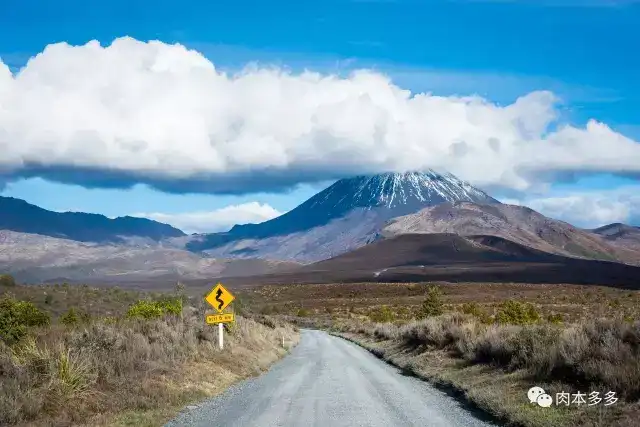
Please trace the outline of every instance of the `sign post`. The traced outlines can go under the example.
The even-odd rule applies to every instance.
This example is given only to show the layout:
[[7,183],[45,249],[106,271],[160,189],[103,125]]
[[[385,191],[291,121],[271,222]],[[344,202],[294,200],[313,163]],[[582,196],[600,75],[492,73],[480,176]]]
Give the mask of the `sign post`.
[[219,339],[219,347],[222,351],[223,347],[223,329],[224,331],[223,323],[219,323],[218,325]]
[[206,316],[206,320],[207,324],[218,324],[219,348],[223,350],[223,341],[224,323],[234,322],[235,318],[234,313],[223,313],[223,311],[235,298],[230,292],[223,287],[219,282],[205,298],[205,299],[213,308],[217,310],[219,314],[210,315]]

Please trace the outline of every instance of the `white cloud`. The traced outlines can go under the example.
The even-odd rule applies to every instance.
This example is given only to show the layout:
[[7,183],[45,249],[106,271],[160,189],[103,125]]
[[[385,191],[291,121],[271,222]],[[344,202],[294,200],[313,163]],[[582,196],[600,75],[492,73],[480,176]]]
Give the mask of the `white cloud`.
[[566,221],[578,226],[592,228],[616,222],[631,223],[635,225],[640,224],[640,186],[625,186],[611,190],[574,192],[564,195],[541,197],[521,200],[509,199],[500,200],[505,203],[525,205],[548,216]]
[[157,213],[137,213],[132,216],[149,218],[160,222],[169,224],[182,230],[188,233],[201,233],[227,231],[235,224],[260,223],[283,214],[267,204],[262,204],[258,202],[248,202],[243,204],[227,206],[213,211],[188,212],[175,214]]
[[548,91],[525,94],[511,105],[497,105],[480,97],[440,97],[427,93],[413,94],[395,85],[384,75],[370,71],[357,71],[347,78],[309,72],[293,74],[277,69],[251,67],[234,76],[218,71],[214,64],[196,51],[155,41],[147,43],[121,37],[105,48],[95,41],[77,47],[63,43],[51,45],[33,59],[15,76],[0,62],[0,169],[14,176],[33,168],[96,170],[142,182],[170,182],[198,180],[198,191],[251,191],[268,188],[273,180],[283,187],[299,182],[333,178],[341,174],[444,168],[478,185],[497,185],[522,190],[558,171],[604,171],[616,173],[640,173],[640,144],[613,131],[605,124],[592,120],[584,128],[558,123],[557,97]]

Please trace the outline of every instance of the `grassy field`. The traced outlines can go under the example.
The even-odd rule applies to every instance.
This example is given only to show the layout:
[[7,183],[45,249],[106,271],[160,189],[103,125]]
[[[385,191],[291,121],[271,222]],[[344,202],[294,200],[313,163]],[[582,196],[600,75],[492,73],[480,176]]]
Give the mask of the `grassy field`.
[[372,310],[387,306],[397,321],[415,319],[430,286],[437,285],[443,290],[442,301],[446,310],[451,311],[462,310],[464,303],[473,303],[488,314],[495,314],[504,301],[513,300],[533,304],[542,316],[556,315],[569,322],[598,317],[621,317],[640,320],[640,292],[601,286],[490,283],[492,284],[466,283],[395,283],[389,284],[364,283],[356,284],[280,285],[265,286],[244,292],[245,299],[251,302],[256,309],[266,314],[281,314],[296,315],[299,310],[315,318],[327,319],[336,318],[368,318]]
[[283,336],[289,347],[298,341],[298,333],[293,327],[271,320],[256,321],[247,316],[237,316],[237,321],[227,329],[224,350],[218,350],[216,330],[203,322],[207,309],[200,297],[189,298],[180,289],[168,295],[81,286],[50,285],[46,286],[0,286],[0,425],[59,426],[81,425],[102,426],[160,426],[188,404],[216,394],[238,380],[258,374],[288,351],[281,345]]
[[[550,285],[413,283],[409,284],[343,284],[270,286],[253,289],[246,299],[254,304],[256,310],[271,316],[281,316],[300,325],[320,327],[358,343],[384,359],[455,394],[461,395],[473,404],[511,425],[532,426],[635,426],[640,416],[640,293],[601,286]],[[614,404],[554,406],[545,409],[527,401],[526,391],[536,384],[553,396],[561,392],[573,393],[599,391],[602,398],[607,391],[614,391],[619,400]]]

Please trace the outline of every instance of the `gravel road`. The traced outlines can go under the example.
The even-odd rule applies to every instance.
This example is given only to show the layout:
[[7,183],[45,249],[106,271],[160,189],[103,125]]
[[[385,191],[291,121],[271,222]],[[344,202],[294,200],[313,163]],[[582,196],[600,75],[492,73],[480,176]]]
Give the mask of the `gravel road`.
[[399,370],[385,363],[355,344],[319,331],[303,330],[300,344],[292,350],[291,354],[276,364],[264,375],[238,383],[219,396],[203,402],[193,409],[187,409],[164,427],[188,426],[193,427],[344,427],[348,426],[385,427],[417,426],[424,427],[486,427],[496,425],[478,419],[451,397],[418,379],[402,375]]

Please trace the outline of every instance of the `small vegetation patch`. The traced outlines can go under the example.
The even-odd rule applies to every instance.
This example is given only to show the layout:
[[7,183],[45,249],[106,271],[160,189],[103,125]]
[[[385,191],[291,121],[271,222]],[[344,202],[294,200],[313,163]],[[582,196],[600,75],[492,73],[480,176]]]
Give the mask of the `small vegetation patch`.
[[532,303],[523,303],[516,301],[510,300],[503,303],[502,304],[497,313],[495,319],[497,323],[504,324],[523,325],[537,323],[542,318]]
[[37,308],[34,304],[25,301],[21,301],[8,297],[3,297],[0,301],[0,339],[7,344],[13,344],[21,340],[27,333],[30,327],[44,326],[50,324],[50,318],[48,314]]
[[175,299],[164,299],[159,301],[147,300],[142,300],[138,301],[129,307],[126,316],[130,318],[140,318],[148,320],[153,319],[160,318],[166,315],[179,315],[182,313],[183,305],[183,300],[179,298]]
[[304,308],[299,308],[296,314],[299,317],[307,317],[310,315],[310,311]]
[[1,275],[0,276],[0,286],[9,287],[16,287],[16,282],[12,275],[7,274],[3,274]]
[[444,304],[442,300],[442,293],[441,289],[437,286],[429,286],[427,296],[423,302],[420,308],[419,315],[420,318],[425,318],[434,316],[438,316],[444,313]]
[[392,309],[385,305],[385,306],[378,307],[373,309],[369,312],[368,316],[373,322],[380,323],[393,322],[396,318],[396,316]]
[[462,313],[472,316],[482,323],[487,324],[492,323],[493,320],[490,315],[475,302],[471,302],[469,303],[464,303],[461,308]]
[[77,310],[73,308],[71,308],[60,318],[60,322],[68,326],[74,326],[82,323],[86,323],[90,320],[90,316],[86,313]]

